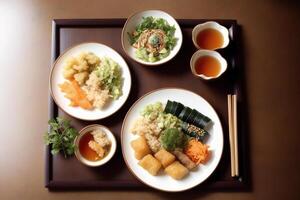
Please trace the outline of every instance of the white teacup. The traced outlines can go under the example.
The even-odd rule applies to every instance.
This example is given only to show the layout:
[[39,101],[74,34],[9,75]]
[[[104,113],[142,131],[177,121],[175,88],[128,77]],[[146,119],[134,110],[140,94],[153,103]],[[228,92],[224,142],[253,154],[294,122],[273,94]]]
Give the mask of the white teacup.
[[204,49],[197,44],[197,37],[200,32],[206,29],[214,29],[218,31],[223,37],[223,42],[222,46],[219,47],[214,49],[209,49],[212,50],[221,49],[227,47],[229,43],[229,32],[227,28],[223,26],[218,23],[213,21],[208,21],[210,22],[204,22],[206,23],[199,24],[196,26],[194,28],[192,32],[192,39],[194,44],[196,48],[200,49]]
[[[219,77],[226,71],[227,67],[227,62],[218,52],[209,50],[199,50],[195,52],[191,58],[190,63],[191,70],[194,75],[198,77],[206,80],[215,79]],[[219,62],[220,66],[220,68],[219,73],[214,76],[207,76],[203,74],[199,74],[197,73],[195,68],[196,66],[196,61],[200,58],[205,56],[210,56],[214,58]]]

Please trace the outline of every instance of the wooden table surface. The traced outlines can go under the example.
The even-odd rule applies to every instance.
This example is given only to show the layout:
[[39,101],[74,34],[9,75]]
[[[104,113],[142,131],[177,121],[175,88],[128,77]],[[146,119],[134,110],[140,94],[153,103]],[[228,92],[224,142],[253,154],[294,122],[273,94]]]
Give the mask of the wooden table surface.
[[167,11],[176,18],[202,18],[237,19],[243,30],[244,51],[248,100],[250,144],[250,166],[252,174],[252,190],[243,192],[238,191],[234,192],[219,191],[215,192],[205,191],[189,194],[189,199],[287,199],[300,199],[299,185],[300,153],[298,124],[300,120],[298,112],[300,108],[299,100],[300,96],[300,55],[300,2],[293,0],[257,0],[239,1],[225,0],[221,1],[213,0],[187,0],[141,1],[137,0],[123,1],[110,0],[108,1],[50,0],[41,1],[35,0],[19,1],[13,0],[1,0],[0,5],[0,90],[1,97],[0,110],[1,129],[0,134],[0,200],[15,199],[95,199],[148,199],[185,198],[186,194],[167,194],[151,190],[143,191],[96,191],[74,192],[50,192],[44,188],[44,153],[43,134],[47,127],[48,106],[48,78],[51,50],[51,19],[56,18],[119,18],[126,17],[137,10],[154,9],[161,9]]

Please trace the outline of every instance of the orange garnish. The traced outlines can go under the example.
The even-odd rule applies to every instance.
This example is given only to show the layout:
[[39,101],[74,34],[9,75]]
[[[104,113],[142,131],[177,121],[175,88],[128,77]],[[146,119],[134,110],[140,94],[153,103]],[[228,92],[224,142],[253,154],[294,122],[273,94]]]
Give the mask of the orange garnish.
[[209,154],[208,147],[207,145],[203,144],[199,141],[195,140],[197,139],[193,139],[188,142],[188,143],[184,153],[194,162],[197,164],[204,163],[207,159]]
[[71,80],[73,81],[65,81],[63,84],[59,84],[59,86],[62,92],[66,93],[65,96],[67,98],[71,101],[69,105],[75,107],[79,106],[84,109],[92,109],[93,107],[91,103],[88,100],[86,96],[86,94],[80,87],[76,80]]

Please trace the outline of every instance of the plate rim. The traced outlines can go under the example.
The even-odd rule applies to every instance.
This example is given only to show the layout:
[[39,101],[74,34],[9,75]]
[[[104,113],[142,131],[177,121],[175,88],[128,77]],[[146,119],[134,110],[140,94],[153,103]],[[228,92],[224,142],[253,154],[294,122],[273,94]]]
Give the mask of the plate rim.
[[[165,192],[172,192],[170,193],[183,192],[189,190],[198,186],[207,180],[213,173],[219,165],[223,154],[224,146],[224,133],[222,124],[218,114],[214,108],[208,101],[198,94],[197,93],[190,90],[178,87],[164,87],[162,88],[154,89],[138,98],[132,105],[127,112],[123,120],[121,131],[120,140],[121,138],[121,150],[123,158],[128,169],[131,174],[138,180],[142,183],[154,189]],[[131,111],[135,106],[138,103],[144,98],[149,95],[156,92],[164,90],[168,90],[166,89],[173,89],[182,90],[186,92],[189,92],[200,97],[207,103],[208,103],[216,114],[220,122],[222,133],[222,140],[221,155],[219,160],[218,161],[211,174],[209,175],[201,182],[200,183],[188,188],[180,190],[170,190],[160,189],[149,184],[144,181],[137,176],[133,171],[129,165],[127,159],[125,158],[125,154],[123,150],[124,147],[123,142],[123,138],[125,122],[128,116]]]
[[[94,121],[104,119],[109,117],[114,114],[120,109],[121,109],[128,99],[129,96],[131,92],[132,83],[132,79],[130,70],[128,65],[125,60],[121,55],[121,54],[116,51],[116,50],[105,44],[99,42],[89,41],[88,42],[84,42],[74,45],[71,46],[65,49],[55,60],[51,66],[51,67],[48,80],[50,94],[56,105],[63,111],[70,116],[80,120],[87,121]],[[88,119],[80,117],[75,116],[64,109],[62,107],[58,102],[56,99],[54,94],[52,90],[52,78],[54,69],[56,66],[58,61],[68,52],[72,49],[74,48],[86,44],[95,44],[100,45],[98,44],[105,46],[105,47],[110,49],[117,53],[125,63],[128,69],[130,81],[130,85],[128,93],[126,97],[125,98],[124,103],[116,110],[108,115],[107,116],[93,119]]]
[[[121,45],[123,50],[128,57],[134,61],[140,64],[151,67],[157,67],[166,63],[167,63],[177,56],[177,55],[181,49],[183,42],[183,34],[180,26],[176,19],[173,16],[166,12],[162,10],[158,9],[151,9],[147,10],[142,10],[131,13],[127,18],[122,29],[121,36]],[[173,57],[161,63],[153,62],[154,63],[148,62],[142,62],[141,60],[131,56],[126,50],[124,45],[125,35],[124,37],[125,28],[131,19],[132,18],[138,14],[144,12],[148,12],[150,11],[158,11],[166,14],[170,16],[175,22],[175,23],[179,28],[180,35],[181,39],[181,43],[179,44],[179,48],[177,52],[175,53]]]

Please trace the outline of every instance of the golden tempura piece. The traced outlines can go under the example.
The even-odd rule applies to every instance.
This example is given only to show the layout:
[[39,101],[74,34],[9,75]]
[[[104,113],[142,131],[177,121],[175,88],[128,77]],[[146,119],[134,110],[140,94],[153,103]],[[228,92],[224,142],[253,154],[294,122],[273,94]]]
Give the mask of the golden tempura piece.
[[155,155],[154,155],[156,159],[160,161],[164,168],[165,168],[175,161],[175,156],[164,149],[159,150]]
[[136,159],[140,160],[141,159],[146,155],[151,153],[151,151],[147,143],[145,138],[144,137],[140,137],[136,139],[135,140],[131,141],[131,146],[135,152],[135,155]]
[[155,176],[157,174],[161,167],[162,166],[161,163],[150,154],[146,155],[142,160],[140,160],[138,164],[146,170],[152,175]]
[[88,100],[86,96],[86,93],[82,90],[77,82],[78,81],[72,80],[71,82],[67,81],[66,80],[63,84],[59,84],[61,91],[65,93],[65,97],[69,99],[70,101],[70,106],[75,106],[73,107],[79,106],[84,109],[91,109],[93,108],[91,103]]
[[90,142],[89,140],[88,146],[93,150],[99,155],[100,159],[104,157],[105,153],[105,150],[96,142],[92,140]]
[[180,180],[181,179],[188,174],[189,170],[177,161],[174,162],[166,168],[165,167],[165,172],[173,178],[177,180]]

